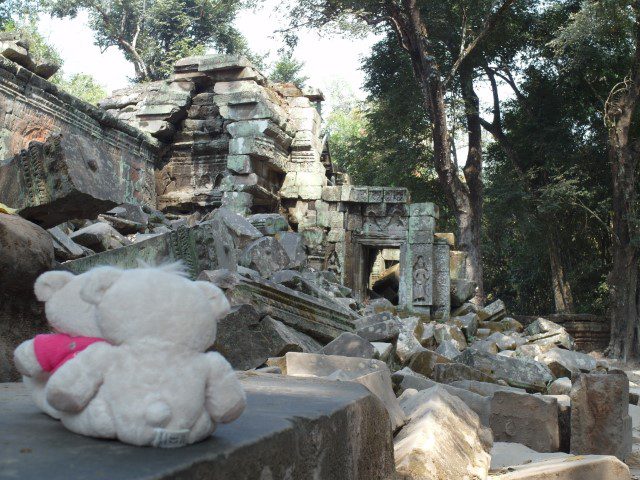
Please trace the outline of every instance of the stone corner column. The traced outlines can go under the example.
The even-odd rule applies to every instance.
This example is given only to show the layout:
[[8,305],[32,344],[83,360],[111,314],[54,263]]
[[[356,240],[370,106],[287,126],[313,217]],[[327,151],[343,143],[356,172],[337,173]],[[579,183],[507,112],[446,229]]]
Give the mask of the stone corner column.
[[578,374],[574,376],[572,389],[570,394],[572,410],[571,415],[571,429],[570,454],[588,454],[613,455],[623,461],[630,455],[632,446],[632,422],[628,413],[629,395],[629,380],[624,372],[617,370],[613,370],[606,374]]

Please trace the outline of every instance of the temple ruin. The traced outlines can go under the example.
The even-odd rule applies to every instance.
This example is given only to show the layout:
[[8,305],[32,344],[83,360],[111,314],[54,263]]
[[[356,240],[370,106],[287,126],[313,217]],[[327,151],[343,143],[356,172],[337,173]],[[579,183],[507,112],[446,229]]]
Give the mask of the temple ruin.
[[[539,471],[558,473],[557,478],[631,478],[623,461],[632,459],[632,422],[639,421],[638,388],[630,390],[627,378],[602,358],[586,354],[606,344],[609,328],[594,316],[510,317],[499,299],[482,308],[470,303],[476,285],[466,278],[465,253],[457,250],[454,234],[438,232],[439,208],[434,203],[413,203],[405,188],[354,185],[331,159],[331,140],[322,126],[322,91],[271,82],[244,57],[211,55],[180,59],[171,78],[116,91],[95,107],[70,96],[46,80],[14,41],[0,58],[0,208],[0,282],[0,382],[18,381],[11,353],[20,342],[47,329],[42,306],[33,295],[33,282],[41,272],[57,269],[80,274],[102,264],[134,269],[142,261],[152,264],[180,261],[191,279],[212,282],[225,292],[233,311],[219,322],[215,348],[237,369],[250,403],[241,420],[179,457],[68,436],[42,419],[35,420],[21,384],[0,384],[0,400],[16,415],[0,416],[0,430],[10,431],[7,452],[0,451],[0,470],[25,479],[41,474],[47,463],[46,455],[25,462],[14,445],[65,457],[79,447],[83,452],[65,474],[82,476],[109,451],[126,460],[127,472],[118,462],[105,465],[110,478],[194,478],[341,479],[433,478],[421,471],[425,457],[437,478],[477,478],[536,479]],[[35,448],[39,438],[47,438],[49,450]],[[435,437],[430,448],[423,441],[427,434]],[[31,435],[31,428],[47,434]]]

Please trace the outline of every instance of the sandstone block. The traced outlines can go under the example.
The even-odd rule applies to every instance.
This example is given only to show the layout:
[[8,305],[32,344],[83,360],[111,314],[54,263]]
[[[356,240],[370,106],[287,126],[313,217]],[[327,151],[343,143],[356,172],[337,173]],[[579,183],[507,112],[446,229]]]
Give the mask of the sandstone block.
[[456,358],[456,362],[463,363],[482,371],[490,375],[499,380],[503,380],[513,387],[524,388],[528,390],[537,391],[541,392],[546,390],[547,384],[554,380],[554,376],[546,365],[540,363],[533,360],[507,357],[494,355],[489,353],[471,349],[467,349],[460,356]]
[[249,244],[244,250],[239,258],[239,264],[245,267],[253,269],[259,272],[261,276],[268,278],[274,273],[280,270],[285,269],[290,262],[289,256],[279,242],[274,237],[263,237]]
[[371,359],[374,357],[375,349],[371,343],[359,336],[352,333],[345,332],[333,340],[319,352],[326,355],[337,355],[349,357],[355,357]]
[[626,375],[622,372],[605,374],[579,374],[574,377],[571,393],[571,454],[590,454],[613,455],[622,460],[626,459],[631,452],[632,440],[632,422],[629,413],[629,381]]
[[230,314],[218,322],[217,337],[213,348],[223,354],[235,369],[245,370],[255,368],[265,363],[268,358],[281,356],[291,351],[302,352],[316,352],[322,347],[318,342],[270,317],[263,317],[252,307],[247,304],[234,308]]
[[491,402],[490,424],[495,440],[500,441],[520,443],[539,452],[555,452],[559,450],[560,444],[560,436],[557,401],[549,397],[544,398],[532,395],[502,391],[498,391],[493,394]]
[[441,479],[486,478],[489,468],[492,439],[490,430],[482,426],[478,417],[462,400],[450,394],[442,388],[437,386],[400,399],[401,405],[409,422],[394,439],[396,470],[407,478],[436,480]]

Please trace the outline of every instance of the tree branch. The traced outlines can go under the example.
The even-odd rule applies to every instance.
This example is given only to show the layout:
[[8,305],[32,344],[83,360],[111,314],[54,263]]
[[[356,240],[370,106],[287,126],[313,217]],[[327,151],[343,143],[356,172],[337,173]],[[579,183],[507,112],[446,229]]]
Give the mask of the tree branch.
[[501,6],[497,9],[495,13],[491,15],[485,23],[484,26],[480,32],[462,52],[457,59],[443,83],[445,86],[450,83],[462,63],[474,50],[477,46],[495,27],[504,13],[505,13],[516,0],[504,0]]

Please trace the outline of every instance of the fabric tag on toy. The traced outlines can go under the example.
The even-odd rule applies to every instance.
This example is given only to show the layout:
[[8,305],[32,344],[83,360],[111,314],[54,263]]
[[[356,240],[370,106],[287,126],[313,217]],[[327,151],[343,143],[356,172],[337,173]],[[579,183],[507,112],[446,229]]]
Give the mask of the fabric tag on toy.
[[152,444],[154,447],[165,448],[176,448],[184,446],[187,444],[189,430],[168,430],[159,428],[155,428],[155,437]]

